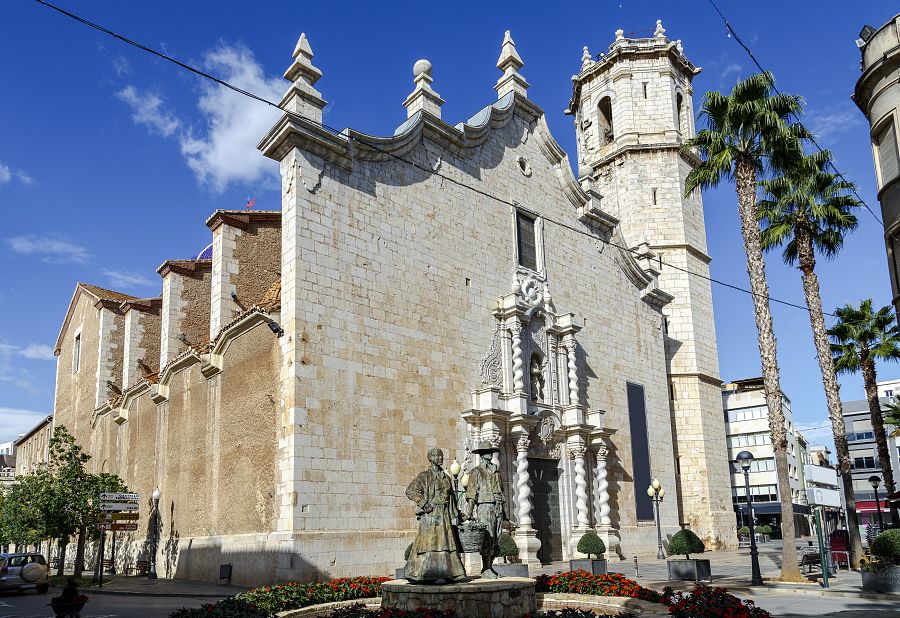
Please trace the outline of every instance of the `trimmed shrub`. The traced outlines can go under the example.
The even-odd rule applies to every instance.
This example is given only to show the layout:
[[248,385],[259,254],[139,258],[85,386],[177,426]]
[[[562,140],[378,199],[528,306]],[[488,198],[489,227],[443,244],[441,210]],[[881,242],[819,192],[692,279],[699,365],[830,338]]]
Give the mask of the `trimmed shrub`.
[[750,530],[748,526],[742,526],[742,527],[738,529],[738,534],[741,535],[748,535],[750,534]]
[[499,556],[504,558],[504,562],[508,562],[508,559],[519,555],[519,549],[513,537],[508,533],[502,533],[498,539],[499,547]]
[[705,553],[705,546],[702,540],[692,531],[688,529],[682,529],[674,534],[669,542],[669,553],[675,555],[685,555],[690,560],[689,553],[700,554]]
[[578,552],[587,554],[589,559],[592,554],[596,556],[598,560],[606,551],[606,547],[604,543],[595,532],[589,531],[581,537],[576,548]]
[[875,537],[871,545],[871,552],[881,560],[892,562],[895,564],[900,564],[900,529],[890,529],[882,532]]
[[762,526],[757,529],[757,530],[760,534],[769,535],[772,533],[772,528],[768,525],[762,525]]

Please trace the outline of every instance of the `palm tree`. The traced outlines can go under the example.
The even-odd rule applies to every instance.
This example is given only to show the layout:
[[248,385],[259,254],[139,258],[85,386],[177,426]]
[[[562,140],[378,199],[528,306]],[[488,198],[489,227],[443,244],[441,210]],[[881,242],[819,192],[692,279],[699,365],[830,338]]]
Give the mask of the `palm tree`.
[[799,263],[814,340],[834,436],[838,465],[848,512],[851,566],[857,568],[862,549],[857,520],[849,453],[837,379],[826,329],[818,280],[815,270],[817,253],[827,258],[833,258],[842,246],[845,233],[857,228],[857,220],[852,210],[861,204],[846,193],[854,188],[852,184],[827,171],[832,155],[826,151],[798,158],[781,176],[761,182],[765,197],[758,204],[762,230],[762,246],[766,251],[784,246],[782,257],[787,265]]
[[900,396],[894,398],[892,402],[888,403],[884,415],[884,422],[890,425],[894,426],[894,428],[890,435],[892,437],[900,436]]
[[[877,388],[876,361],[895,361],[900,359],[900,335],[892,307],[886,306],[874,312],[872,299],[865,299],[857,308],[849,304],[835,310],[838,321],[828,332],[832,340],[831,348],[837,371],[849,373],[862,372],[865,390],[886,492],[893,493],[896,489],[891,467],[890,456]],[[892,514],[897,517],[892,507]]]
[[770,73],[761,73],[738,82],[728,95],[713,91],[705,96],[701,113],[707,127],[684,144],[684,151],[689,157],[696,148],[703,160],[688,175],[685,185],[685,195],[697,189],[717,186],[723,180],[734,180],[737,198],[758,336],[758,341],[781,504],[783,544],[782,580],[801,581],[796,551],[793,509],[787,453],[788,445],[771,312],[756,204],[758,178],[766,173],[784,168],[788,162],[802,154],[800,139],[807,137],[807,132],[798,124],[788,124],[788,117],[801,111],[800,97],[773,93],[773,79]]

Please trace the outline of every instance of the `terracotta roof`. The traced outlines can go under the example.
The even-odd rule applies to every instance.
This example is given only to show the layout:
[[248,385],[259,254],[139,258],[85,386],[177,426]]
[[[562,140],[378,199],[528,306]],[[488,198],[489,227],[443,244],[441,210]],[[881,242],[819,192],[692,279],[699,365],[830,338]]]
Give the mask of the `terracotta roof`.
[[100,303],[105,307],[120,313],[120,305],[124,302],[138,300],[136,297],[90,284],[79,282],[76,286],[54,348],[54,354],[58,356],[61,346],[61,342],[72,316],[77,301],[81,293],[85,292],[95,299],[95,304]]
[[218,209],[206,220],[206,224],[211,230],[215,230],[219,226],[226,223],[234,227],[245,230],[251,221],[258,222],[277,222],[280,226],[282,214],[280,210],[226,210]]
[[137,300],[137,297],[107,289],[90,284],[78,282],[80,283],[76,284],[94,296],[99,300],[105,300],[121,302],[132,300]]

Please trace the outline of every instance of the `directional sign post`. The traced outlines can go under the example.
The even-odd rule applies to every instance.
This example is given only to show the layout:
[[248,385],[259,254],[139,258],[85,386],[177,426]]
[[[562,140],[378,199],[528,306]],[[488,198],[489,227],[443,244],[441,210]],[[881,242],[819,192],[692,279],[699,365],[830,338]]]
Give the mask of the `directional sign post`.
[[135,521],[139,520],[139,514],[134,512],[122,513],[118,513],[108,512],[103,514],[102,519],[107,522],[120,521]]
[[110,502],[112,503],[103,502],[100,506],[101,511],[139,511],[139,505],[135,503],[119,502]]
[[107,531],[135,531],[139,528],[137,523],[97,523],[98,530]]
[[140,494],[136,493],[100,493],[100,500],[103,502],[115,502],[138,501],[140,498]]

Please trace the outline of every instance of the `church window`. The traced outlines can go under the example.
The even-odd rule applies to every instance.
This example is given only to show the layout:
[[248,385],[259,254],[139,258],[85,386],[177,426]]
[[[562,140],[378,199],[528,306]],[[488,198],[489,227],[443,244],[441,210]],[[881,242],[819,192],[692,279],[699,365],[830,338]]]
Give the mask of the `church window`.
[[890,118],[888,122],[875,134],[875,140],[876,158],[878,166],[880,186],[883,186],[900,174],[900,160],[898,160],[898,150],[896,136],[893,124],[893,118]]
[[651,191],[652,193],[652,203],[653,205],[657,205],[657,197],[658,189],[654,187]]
[[526,214],[521,212],[516,212],[518,265],[534,271],[538,271],[537,258],[536,227],[536,222],[535,218]]
[[632,383],[627,383],[627,398],[631,440],[633,469],[632,474],[635,497],[637,521],[654,521],[653,504],[646,490],[651,482],[648,430],[643,386]]
[[599,116],[600,147],[604,146],[612,142],[614,138],[614,134],[613,119],[611,105],[611,98],[607,96],[601,99],[598,106]]
[[683,96],[680,92],[676,94],[676,126],[683,137],[686,136],[686,128],[684,120],[684,111]]
[[643,98],[646,99],[648,98],[648,82],[643,82],[642,84],[643,94]]
[[72,369],[73,374],[78,372],[80,367],[81,336],[81,334],[77,333],[74,338],[73,352]]

